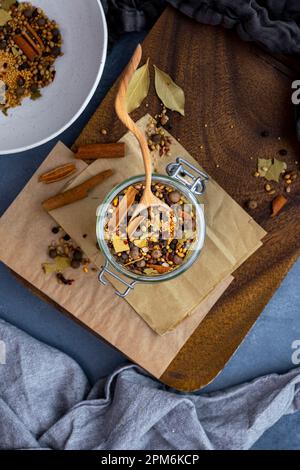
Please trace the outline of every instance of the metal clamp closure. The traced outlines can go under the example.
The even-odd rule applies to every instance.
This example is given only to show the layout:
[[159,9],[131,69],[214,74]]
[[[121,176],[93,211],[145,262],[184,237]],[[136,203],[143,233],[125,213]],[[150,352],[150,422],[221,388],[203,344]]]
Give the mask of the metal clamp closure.
[[[206,184],[209,180],[209,176],[184,159],[180,157],[176,158],[176,163],[172,163],[167,166],[166,170],[168,175],[174,178],[182,183],[189,188],[192,193],[196,195],[203,195],[206,189]],[[191,171],[188,170],[193,170],[193,174]]]
[[119,275],[113,272],[109,269],[109,264],[107,260],[105,264],[103,267],[102,267],[98,278],[100,283],[105,286],[109,283],[108,279],[107,281],[106,274],[108,274],[119,281],[127,287],[127,289],[123,292],[121,292],[117,289],[115,292],[119,297],[124,298],[133,290],[138,281],[134,281],[130,283],[121,278]]

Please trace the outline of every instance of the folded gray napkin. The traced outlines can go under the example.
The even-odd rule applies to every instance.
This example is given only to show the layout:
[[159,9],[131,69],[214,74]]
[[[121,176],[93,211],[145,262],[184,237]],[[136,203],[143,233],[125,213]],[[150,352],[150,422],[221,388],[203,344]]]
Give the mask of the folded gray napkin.
[[101,380],[91,389],[81,368],[68,356],[36,340],[7,323],[0,320],[0,417],[0,449],[29,449],[156,450],[249,449],[261,435],[284,415],[300,410],[300,368],[283,375],[273,374],[225,391],[201,395],[181,394],[167,390],[163,385],[148,376],[136,366],[127,366],[117,371],[106,380]]

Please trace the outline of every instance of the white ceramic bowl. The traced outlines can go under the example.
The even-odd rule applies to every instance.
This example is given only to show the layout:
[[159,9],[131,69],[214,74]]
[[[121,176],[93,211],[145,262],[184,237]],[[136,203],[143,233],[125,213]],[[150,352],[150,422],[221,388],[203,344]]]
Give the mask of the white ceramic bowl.
[[105,16],[100,0],[32,0],[32,4],[42,8],[50,18],[56,20],[60,27],[64,42],[63,48],[64,56],[57,59],[56,66],[57,73],[54,82],[48,87],[42,89],[42,98],[36,101],[25,99],[22,106],[10,110],[7,118],[0,112],[0,155],[16,153],[37,147],[57,136],[65,130],[77,119],[87,106],[93,95],[101,78],[105,64],[107,48],[107,28]]

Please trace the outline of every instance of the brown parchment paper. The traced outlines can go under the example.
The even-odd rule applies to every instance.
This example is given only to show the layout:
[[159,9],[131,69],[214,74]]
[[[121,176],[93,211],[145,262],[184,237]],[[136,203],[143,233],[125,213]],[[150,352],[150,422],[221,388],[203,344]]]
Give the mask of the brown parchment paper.
[[[266,232],[212,179],[207,185],[206,195],[198,199],[203,204],[207,226],[207,235],[205,245],[198,261],[185,273],[176,279],[163,283],[152,285],[139,284],[128,296],[126,300],[157,334],[162,335],[173,329],[189,315],[193,313],[196,307],[215,289],[217,285],[229,276],[257,249],[262,245],[261,240]],[[77,177],[68,188],[81,183],[87,179],[103,170],[110,168],[115,169],[115,175],[100,186],[91,191],[88,198],[70,205],[51,212],[52,217],[81,245],[84,251],[95,264],[100,268],[104,261],[102,255],[96,250],[96,229],[95,224],[97,207],[111,189],[117,184],[131,176],[144,173],[143,164],[139,146],[137,141],[131,133],[127,133],[121,140],[126,143],[126,160],[101,159],[96,161]],[[166,166],[180,156],[199,167],[197,163],[185,149],[171,136],[173,140],[170,157],[155,158],[155,168],[157,173],[164,174]],[[139,127],[144,131],[150,115],[146,115],[138,123]],[[119,282],[112,278],[111,281],[114,286],[123,289]],[[87,238],[83,239],[82,234],[88,234]]]
[[[124,353],[128,357],[157,378],[161,376],[200,323],[233,280],[231,275],[218,285],[214,290],[196,309],[195,313],[173,331],[161,336],[153,332],[143,320],[128,303],[114,295],[113,288],[100,285],[97,279],[97,273],[85,274],[81,271],[70,270],[67,275],[75,279],[74,286],[67,287],[57,284],[55,277],[45,276],[41,269],[41,264],[47,260],[47,248],[54,235],[50,232],[55,222],[41,207],[41,201],[64,189],[65,181],[50,185],[38,184],[38,175],[65,163],[74,162],[73,153],[59,142],[55,147],[33,177],[0,220],[0,260],[25,280],[29,287],[31,285],[38,290],[44,299],[52,302]],[[79,160],[76,164],[80,173],[88,166]],[[94,358],[95,362],[102,358]]]

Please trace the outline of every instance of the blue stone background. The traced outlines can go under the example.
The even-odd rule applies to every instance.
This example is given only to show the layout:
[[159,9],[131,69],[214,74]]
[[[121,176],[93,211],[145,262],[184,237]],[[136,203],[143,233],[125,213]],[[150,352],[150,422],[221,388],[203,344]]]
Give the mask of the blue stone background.
[[[101,377],[108,375],[118,366],[125,363],[126,359],[123,355],[65,316],[53,307],[35,296],[21,284],[17,280],[4,265],[0,263],[0,317],[24,330],[33,336],[69,354],[81,365],[92,383]],[[300,340],[300,260],[298,260],[239,349],[220,375],[206,390],[213,391],[244,382],[268,373],[284,372],[296,366],[292,361],[292,343],[296,340]],[[0,216],[6,210],[46,157],[58,139],[47,144],[22,154],[0,157]],[[132,33],[123,36],[116,44],[109,54],[102,80],[91,102],[83,114],[74,125],[58,138],[70,147],[128,61],[137,43],[143,40],[145,33]],[[253,449],[300,449],[300,413],[283,418],[262,436]]]

